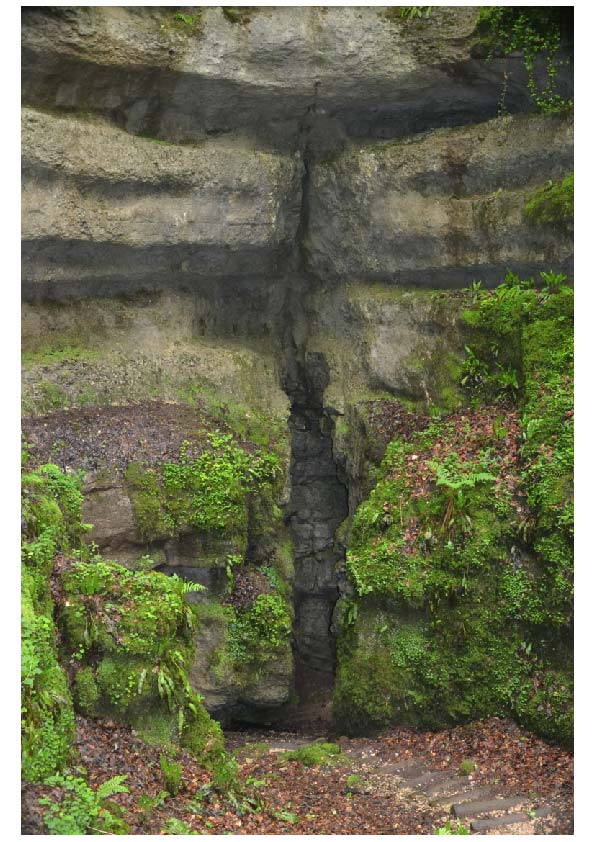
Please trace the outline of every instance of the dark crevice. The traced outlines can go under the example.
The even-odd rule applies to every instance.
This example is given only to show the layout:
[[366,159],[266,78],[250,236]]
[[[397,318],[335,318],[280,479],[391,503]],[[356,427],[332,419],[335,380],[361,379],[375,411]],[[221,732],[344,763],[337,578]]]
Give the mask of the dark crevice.
[[316,123],[316,105],[307,110],[299,136],[303,165],[301,214],[296,237],[292,277],[288,278],[283,337],[284,355],[281,384],[290,401],[289,427],[291,440],[290,497],[284,514],[293,540],[295,557],[294,594],[294,634],[295,688],[300,707],[293,719],[299,718],[301,709],[305,720],[317,720],[330,699],[336,658],[333,625],[334,609],[340,594],[340,573],[343,551],[335,541],[336,530],[348,514],[348,492],[345,479],[333,453],[333,433],[336,413],[324,406],[324,393],[330,378],[328,365],[323,354],[307,350],[309,316],[308,311],[309,293],[319,282],[307,272],[307,242],[309,195],[309,164],[318,153],[317,138],[312,135],[313,118]]

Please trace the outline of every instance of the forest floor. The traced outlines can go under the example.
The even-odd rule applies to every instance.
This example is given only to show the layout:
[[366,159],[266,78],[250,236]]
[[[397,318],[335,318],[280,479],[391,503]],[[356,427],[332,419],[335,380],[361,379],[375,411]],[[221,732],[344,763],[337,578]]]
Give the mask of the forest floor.
[[[458,774],[463,760],[474,763],[474,771],[461,781],[472,794],[497,792],[500,798],[526,792],[527,820],[512,826],[483,831],[490,833],[538,834],[569,834],[573,832],[573,755],[545,742],[508,721],[495,718],[434,733],[396,727],[375,737],[335,739],[342,752],[329,758],[329,765],[308,766],[283,754],[312,742],[313,735],[256,730],[226,732],[227,749],[235,754],[241,787],[223,794],[210,785],[210,774],[187,752],[180,750],[176,758],[182,766],[182,787],[176,796],[157,798],[151,808],[146,801],[164,791],[159,749],[147,747],[126,727],[110,722],[77,717],[78,762],[87,770],[89,784],[94,788],[114,775],[126,775],[129,792],[113,796],[133,834],[158,835],[186,832],[174,820],[186,823],[187,832],[202,834],[403,834],[407,835],[432,834],[449,822],[457,829],[448,798],[433,798],[415,786],[413,776],[420,770],[433,770],[435,794]],[[57,798],[59,790],[39,785],[23,785],[23,834],[44,834],[42,810],[37,801],[42,796]],[[541,804],[552,808],[547,818],[534,817],[531,806]],[[409,787],[400,770],[410,768],[413,785]],[[469,829],[471,818],[462,820],[461,826]]]

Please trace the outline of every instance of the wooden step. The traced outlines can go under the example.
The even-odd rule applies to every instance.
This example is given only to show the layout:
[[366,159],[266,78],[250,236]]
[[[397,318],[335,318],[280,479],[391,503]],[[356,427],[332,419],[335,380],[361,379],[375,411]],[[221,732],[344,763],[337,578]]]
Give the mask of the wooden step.
[[461,802],[452,805],[451,812],[458,818],[462,818],[476,816],[487,813],[504,810],[519,806],[530,801],[528,795],[520,795],[507,798],[497,798],[490,800],[476,800],[463,803]]
[[471,822],[471,831],[479,832],[490,829],[512,825],[517,823],[530,821],[528,814],[521,812],[507,813],[502,816],[488,819],[478,819]]
[[478,832],[504,826],[526,821],[531,821],[537,818],[543,818],[552,814],[552,808],[549,806],[544,806],[532,811],[524,812],[508,813],[501,816],[488,819],[478,819],[471,822],[471,830]]
[[463,789],[445,796],[439,794],[430,800],[430,805],[450,810],[453,805],[466,803],[484,798],[491,798],[500,795],[502,790],[498,787],[493,785]]
[[413,778],[406,779],[398,785],[402,788],[407,788],[422,789],[426,786],[445,780],[450,776],[450,773],[445,771],[438,771],[434,772],[430,771]]

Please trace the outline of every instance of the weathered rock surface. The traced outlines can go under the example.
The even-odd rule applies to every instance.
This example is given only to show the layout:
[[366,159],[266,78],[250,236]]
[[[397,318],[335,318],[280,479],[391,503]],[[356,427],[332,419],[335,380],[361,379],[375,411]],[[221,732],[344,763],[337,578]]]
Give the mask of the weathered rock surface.
[[275,338],[276,324],[284,293],[273,281],[241,296],[238,286],[232,289],[220,286],[200,294],[164,293],[127,299],[95,298],[57,302],[22,303],[22,341],[25,354],[22,376],[22,401],[25,414],[42,414],[62,407],[101,404],[125,404],[159,397],[168,401],[188,402],[200,395],[212,402],[265,410],[281,418],[287,415],[288,400],[280,387]]
[[[446,408],[458,403],[451,372],[464,348],[450,301],[430,289],[500,281],[508,269],[524,274],[571,268],[571,239],[559,231],[527,225],[522,210],[533,189],[572,170],[571,117],[519,114],[533,110],[521,55],[488,60],[476,27],[479,7],[434,7],[429,19],[405,20],[391,7],[253,8],[188,7],[178,19],[174,7],[90,7],[28,7],[23,15],[23,279],[24,409],[37,416],[62,408],[163,400],[185,405],[197,398],[248,419],[254,410],[289,423],[292,443],[288,500],[281,504],[296,553],[293,577],[296,685],[299,696],[311,685],[327,695],[333,678],[338,595],[346,588],[340,525],[361,499],[366,483],[366,432],[359,424],[361,403],[389,395]],[[212,547],[203,535],[183,533],[142,541],[123,481],[98,481],[88,486],[84,514],[102,551],[127,565],[148,553],[159,570],[205,585],[216,610],[228,585],[225,557],[237,547]],[[226,641],[225,612],[215,611],[202,622],[191,682],[218,716],[249,717],[287,704],[294,671],[288,648],[262,672],[240,679],[235,667],[214,669],[214,654]],[[263,565],[288,535],[249,524],[245,561]],[[569,96],[572,70],[563,68],[559,93]],[[493,120],[500,106],[514,115]]]
[[435,287],[462,286],[474,279],[496,282],[507,270],[532,273],[547,268],[570,270],[573,242],[559,231],[530,225],[523,217],[523,209],[533,189],[550,179],[559,178],[573,167],[572,124],[570,117],[533,115],[501,118],[466,128],[442,129],[401,141],[356,146],[310,169],[309,220],[306,242],[309,269],[322,278],[350,278]]
[[512,111],[527,109],[529,100],[520,56],[487,62],[480,50],[476,25],[479,7],[436,7],[429,19],[408,21],[382,7],[294,8],[288,7],[247,9],[242,21],[231,21],[220,7],[193,9],[187,23],[175,17],[175,9],[112,7],[66,7],[62,9],[27,9],[23,27],[24,63],[23,91],[26,102],[61,108],[100,111],[132,132],[146,131],[179,140],[238,131],[256,136],[260,142],[295,146],[298,126],[307,123],[310,146],[320,154],[342,145],[345,136],[396,137],[435,126],[461,124],[494,116],[502,88],[504,71],[508,73],[507,106]]
[[201,694],[206,709],[213,715],[223,720],[246,718],[250,720],[272,712],[289,701],[292,677],[292,659],[288,651],[268,662],[265,670],[261,670],[242,680],[230,670],[218,670],[213,667],[214,653],[225,644],[226,634],[226,622],[216,617],[207,617],[201,621],[200,627],[195,636],[196,644],[196,653],[194,662],[189,673],[189,682]]
[[294,157],[251,150],[241,143],[213,140],[196,147],[165,145],[129,135],[108,123],[54,116],[24,108],[22,124],[24,176],[23,191],[23,268],[25,289],[35,295],[34,285],[41,285],[41,296],[60,290],[63,296],[83,290],[89,294],[181,285],[194,289],[201,279],[222,279],[243,275],[270,276],[295,237],[300,204],[299,163]]

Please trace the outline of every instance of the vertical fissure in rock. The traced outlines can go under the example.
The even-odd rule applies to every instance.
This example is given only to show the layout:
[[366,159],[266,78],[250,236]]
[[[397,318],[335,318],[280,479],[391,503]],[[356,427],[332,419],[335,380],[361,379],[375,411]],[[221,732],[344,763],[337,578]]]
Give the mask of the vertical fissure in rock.
[[348,490],[333,453],[333,434],[336,412],[324,406],[324,393],[329,381],[329,369],[323,353],[307,351],[308,325],[308,296],[318,280],[309,275],[306,264],[308,216],[309,166],[308,114],[300,138],[303,161],[302,205],[294,255],[295,276],[289,280],[286,302],[282,386],[290,400],[289,428],[291,443],[290,478],[290,495],[285,517],[294,543],[294,609],[294,647],[297,695],[302,701],[312,694],[313,687],[331,687],[335,665],[335,640],[332,631],[333,612],[339,596],[340,576],[338,570],[343,559],[343,549],[336,544],[335,533],[348,513]]

